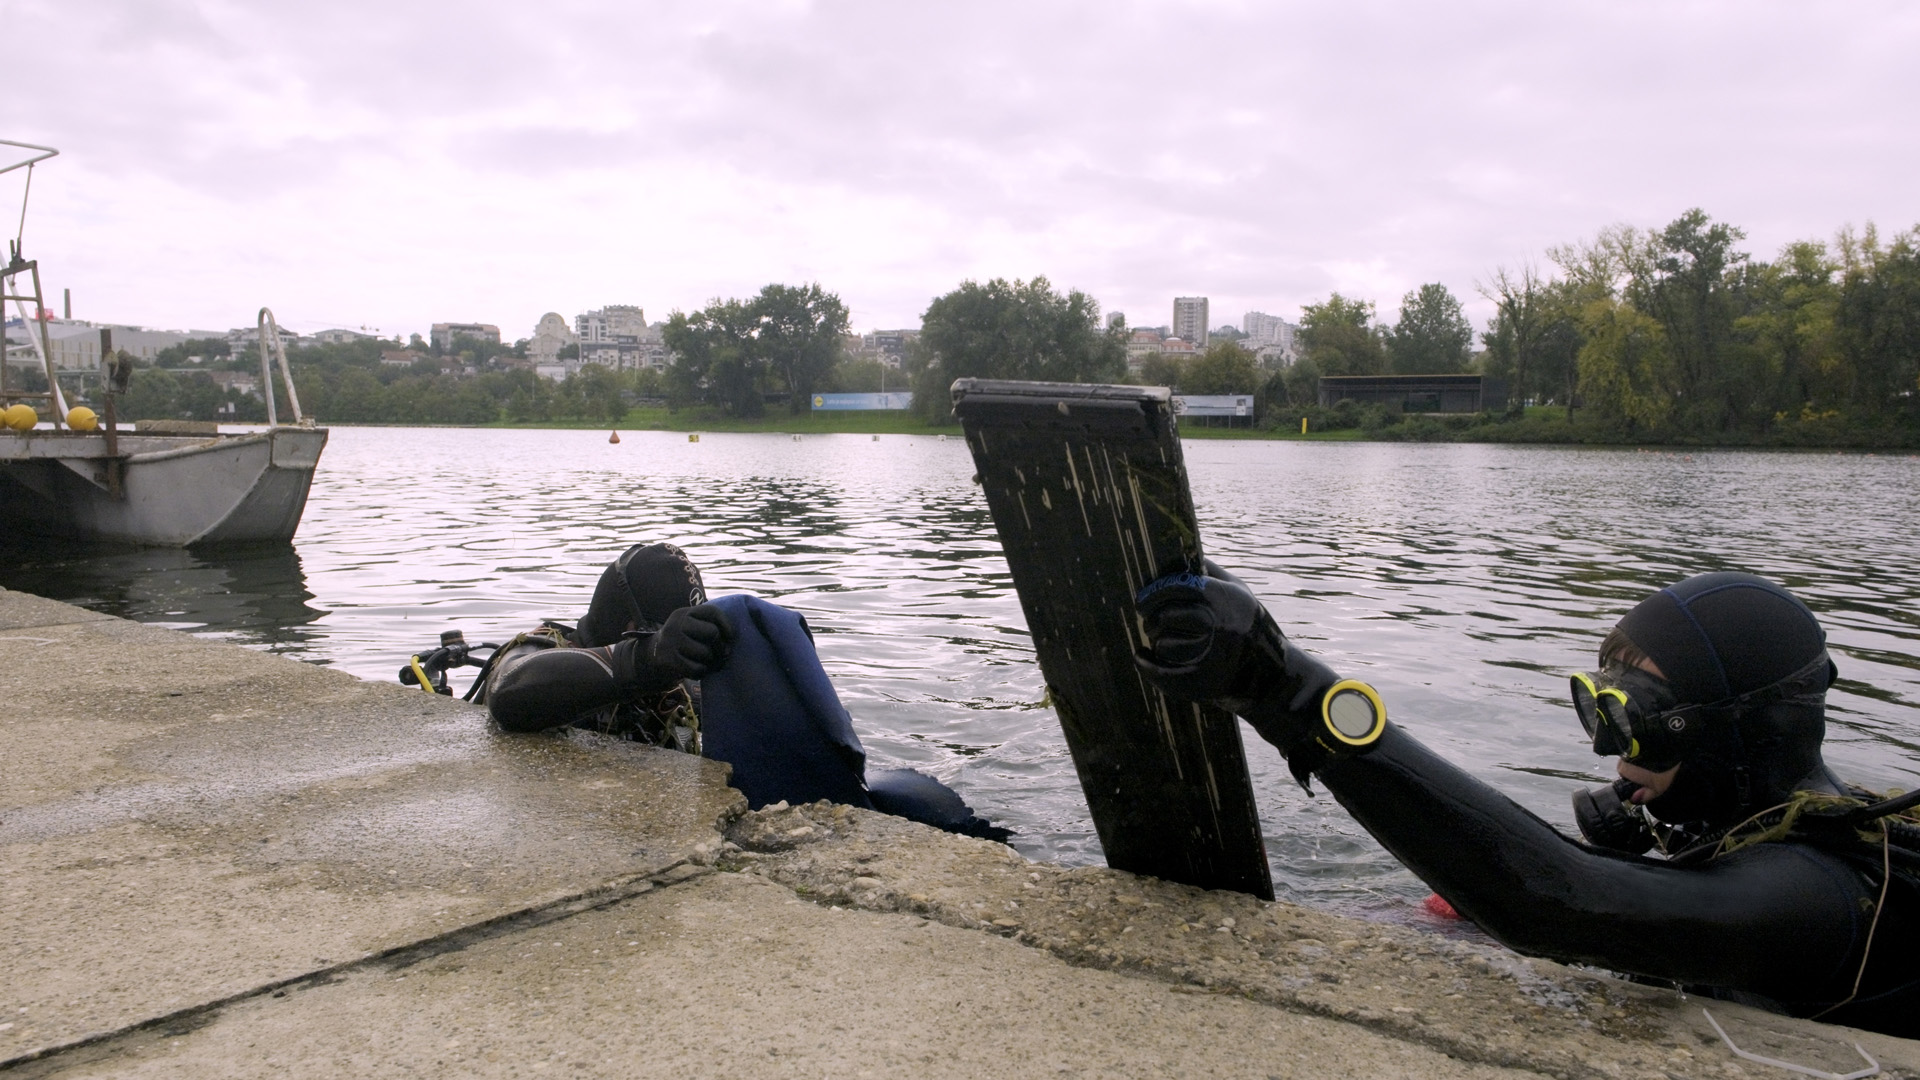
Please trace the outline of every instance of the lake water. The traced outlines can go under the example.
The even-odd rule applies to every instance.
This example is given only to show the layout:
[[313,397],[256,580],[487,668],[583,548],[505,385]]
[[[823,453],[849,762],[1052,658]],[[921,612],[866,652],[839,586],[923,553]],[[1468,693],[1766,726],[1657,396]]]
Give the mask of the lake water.
[[[577,619],[605,562],[635,541],[674,541],[700,563],[711,593],[754,592],[803,612],[875,766],[918,766],[951,783],[987,816],[1014,829],[1023,854],[1075,864],[1100,858],[1058,723],[1046,708],[1029,638],[964,442],[936,437],[811,436],[625,433],[617,446],[598,432],[334,428],[293,550],[221,556],[166,552],[4,552],[0,584],[391,681],[404,658],[456,626],[472,641],[500,641],[546,617]],[[1909,456],[1195,441],[1185,451],[1207,552],[1249,581],[1287,632],[1343,673],[1373,681],[1405,728],[1550,821],[1571,829],[1570,792],[1611,775],[1588,750],[1566,700],[1566,671],[1591,667],[1595,646],[1620,614],[1652,589],[1698,571],[1744,568],[1781,580],[1821,614],[1842,675],[1830,699],[1829,762],[1867,786],[1913,788],[1920,770],[1920,462]],[[1377,918],[1409,918],[1427,892],[1322,795],[1309,800],[1289,779],[1276,752],[1243,728],[1280,894],[1309,904]]]

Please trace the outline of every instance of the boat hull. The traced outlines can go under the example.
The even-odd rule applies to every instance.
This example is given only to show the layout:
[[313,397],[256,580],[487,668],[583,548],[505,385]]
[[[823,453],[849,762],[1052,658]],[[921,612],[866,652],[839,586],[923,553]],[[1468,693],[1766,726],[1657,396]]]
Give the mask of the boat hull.
[[297,529],[328,432],[320,428],[279,427],[267,431],[214,437],[125,435],[119,437],[120,491],[114,491],[103,436],[34,432],[0,441],[0,536],[49,537],[158,546],[173,546],[288,541]]

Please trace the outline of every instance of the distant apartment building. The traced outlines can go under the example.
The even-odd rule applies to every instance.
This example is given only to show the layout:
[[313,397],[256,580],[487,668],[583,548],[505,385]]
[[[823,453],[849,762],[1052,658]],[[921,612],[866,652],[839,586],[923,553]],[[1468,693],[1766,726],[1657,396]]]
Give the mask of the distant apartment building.
[[1130,333],[1126,346],[1127,359],[1130,370],[1138,372],[1146,356],[1162,351],[1165,337],[1158,329],[1136,329]]
[[[257,325],[230,329],[223,335],[215,334],[210,336],[218,337],[224,336],[232,350],[236,353],[242,349],[256,344],[259,339],[259,329]],[[306,338],[280,327],[279,336],[282,346],[290,349],[310,343],[314,339]]]
[[1177,337],[1199,349],[1204,349],[1209,341],[1209,300],[1205,297],[1176,297],[1173,304],[1172,336]]
[[456,338],[467,338],[494,345],[500,344],[501,338],[498,327],[490,324],[466,323],[433,323],[430,334],[430,343],[433,348],[444,352],[456,348],[454,342]]
[[1285,367],[1298,360],[1298,326],[1277,317],[1258,312],[1249,312],[1244,316],[1242,330],[1248,336],[1245,344],[1263,363]]
[[649,368],[662,371],[668,364],[670,357],[663,338],[664,324],[647,324],[642,307],[634,305],[608,305],[601,309],[591,310],[576,316],[574,329],[579,349],[578,361],[566,366],[570,372],[582,364],[595,363],[621,370]]
[[381,351],[381,363],[386,366],[399,367],[410,367],[419,360],[426,358],[427,354],[419,351],[408,349],[390,349]]
[[370,333],[348,329],[328,329],[315,332],[310,336],[312,341],[322,344],[347,344],[357,341],[376,339],[378,335]]
[[920,331],[916,329],[899,329],[895,330],[877,330],[863,336],[862,341],[865,351],[889,367],[898,368],[904,360],[909,350],[919,337]]

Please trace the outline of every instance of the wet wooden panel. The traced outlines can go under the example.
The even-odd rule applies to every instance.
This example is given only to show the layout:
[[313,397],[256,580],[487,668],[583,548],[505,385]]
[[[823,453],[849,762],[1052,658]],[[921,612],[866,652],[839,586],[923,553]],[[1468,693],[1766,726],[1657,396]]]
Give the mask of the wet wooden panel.
[[1200,569],[1202,550],[1167,390],[1155,388],[961,379],[953,385],[955,404],[1032,634],[1052,705],[1061,721],[1109,866],[1193,885],[1273,897],[1270,875],[1237,721],[1222,709],[1168,701],[1138,673],[1132,658],[1143,637],[1133,598],[1141,587],[1165,573]]

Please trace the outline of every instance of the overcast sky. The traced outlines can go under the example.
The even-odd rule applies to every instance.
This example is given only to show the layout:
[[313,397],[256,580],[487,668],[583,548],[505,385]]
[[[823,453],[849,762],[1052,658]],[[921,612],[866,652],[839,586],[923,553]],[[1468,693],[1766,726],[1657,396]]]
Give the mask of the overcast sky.
[[[1334,290],[1376,301],[1390,320],[1407,290],[1440,280],[1485,318],[1474,283],[1614,222],[1659,226],[1693,205],[1745,229],[1756,256],[1871,219],[1889,232],[1920,224],[1920,5],[1909,3],[1126,4],[1122,3],[524,3],[424,0],[228,3],[175,0],[3,0],[8,79],[4,138],[58,146],[63,155],[37,169],[25,238],[54,295],[71,286],[76,317],[183,328],[247,325],[263,303],[295,330],[362,325],[404,335],[444,320],[495,322],[509,339],[528,335],[541,313],[635,302],[653,319],[775,282],[817,281],[846,301],[858,330],[916,325],[929,300],[968,278],[1047,276],[1146,326],[1168,322],[1174,295],[1209,295],[1215,326],[1255,309],[1288,317]],[[0,185],[16,215],[20,172]]]

